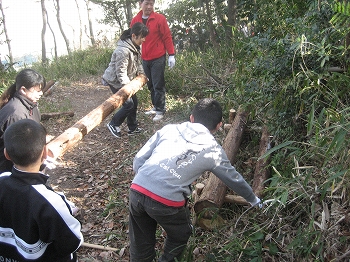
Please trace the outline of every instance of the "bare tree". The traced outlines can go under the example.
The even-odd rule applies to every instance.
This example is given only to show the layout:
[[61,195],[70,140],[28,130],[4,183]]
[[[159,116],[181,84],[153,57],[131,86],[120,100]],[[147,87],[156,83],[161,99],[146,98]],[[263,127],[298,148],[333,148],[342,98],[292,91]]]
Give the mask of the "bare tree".
[[43,24],[41,33],[42,53],[42,63],[43,65],[47,64],[46,49],[45,39],[46,29],[46,23],[47,25],[46,17],[47,19],[46,13],[47,13],[45,5],[45,0],[41,0],[42,18]]
[[82,47],[82,21],[81,17],[80,10],[78,3],[78,1],[76,0],[75,1],[77,7],[79,19],[79,25],[80,23],[79,32],[80,32],[79,39],[79,49],[83,48]]
[[56,5],[55,5],[57,21],[60,29],[60,31],[63,37],[66,44],[67,51],[70,56],[71,52],[69,45],[69,41],[65,34],[61,23],[60,14],[60,9],[59,0],[56,0]]
[[92,23],[90,15],[90,12],[91,10],[89,6],[90,2],[90,0],[84,0],[86,4],[87,10],[88,19],[89,27],[89,35],[88,35],[90,39],[92,46],[96,45],[95,44],[95,40],[93,32]]
[[10,40],[7,32],[6,21],[4,12],[2,2],[2,0],[0,0],[0,10],[2,15],[2,19],[3,29],[6,39],[7,47],[8,45],[9,58],[11,67],[13,66],[14,62],[12,53],[11,44],[10,45],[11,40]]
[[55,34],[49,22],[49,19],[48,14],[46,9],[46,13],[47,23],[49,28],[53,36],[54,42],[54,56],[56,60],[58,58],[57,49],[57,44]]

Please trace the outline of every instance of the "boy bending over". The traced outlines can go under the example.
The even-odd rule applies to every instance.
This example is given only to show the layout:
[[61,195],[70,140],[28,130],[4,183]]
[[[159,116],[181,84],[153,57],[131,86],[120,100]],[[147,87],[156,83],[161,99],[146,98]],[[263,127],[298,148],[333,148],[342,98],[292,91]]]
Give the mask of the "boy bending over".
[[186,205],[187,200],[191,193],[190,185],[205,171],[210,171],[219,178],[230,188],[243,197],[253,206],[259,204],[260,200],[253,192],[251,188],[240,174],[230,163],[223,149],[216,141],[212,134],[218,130],[222,124],[222,108],[216,100],[210,99],[203,99],[198,102],[194,108],[188,122],[167,125],[153,135],[137,154],[133,163],[133,169],[136,174],[132,182],[129,199],[129,224],[130,254],[131,262],[152,262],[156,255],[155,248],[156,241],[155,233],[158,224],[166,231],[167,235],[163,253],[158,261],[162,262],[179,261],[182,253],[192,232],[192,228],[189,209]]

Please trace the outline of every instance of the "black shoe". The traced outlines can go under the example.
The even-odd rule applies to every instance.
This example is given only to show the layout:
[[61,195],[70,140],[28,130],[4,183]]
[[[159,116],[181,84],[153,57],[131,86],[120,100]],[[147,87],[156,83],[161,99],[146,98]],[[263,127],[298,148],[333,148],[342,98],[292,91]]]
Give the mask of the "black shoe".
[[131,135],[141,133],[142,130],[143,132],[143,129],[138,127],[137,128],[131,131],[131,130],[128,131],[128,135]]
[[108,128],[112,134],[113,135],[118,138],[121,138],[122,134],[121,136],[120,128],[118,126],[114,126],[110,123],[108,123],[107,126]]

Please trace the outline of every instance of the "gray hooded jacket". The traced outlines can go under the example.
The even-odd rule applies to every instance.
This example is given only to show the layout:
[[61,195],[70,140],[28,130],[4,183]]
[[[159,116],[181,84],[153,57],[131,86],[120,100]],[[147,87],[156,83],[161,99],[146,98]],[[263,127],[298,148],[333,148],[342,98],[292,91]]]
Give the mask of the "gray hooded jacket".
[[157,200],[170,200],[170,202],[180,203],[191,194],[190,185],[205,171],[210,171],[223,181],[227,186],[246,199],[250,203],[255,200],[255,195],[251,188],[240,174],[235,169],[230,163],[222,147],[218,144],[213,136],[207,128],[201,124],[195,123],[185,122],[181,124],[173,124],[167,125],[155,133],[141,149],[134,158],[133,167],[135,174],[131,187]]
[[126,40],[120,40],[117,42],[117,46],[112,55],[111,60],[108,67],[105,71],[102,78],[110,85],[118,90],[135,78],[139,74],[144,72],[142,64],[140,49],[135,47],[135,46],[129,38]]

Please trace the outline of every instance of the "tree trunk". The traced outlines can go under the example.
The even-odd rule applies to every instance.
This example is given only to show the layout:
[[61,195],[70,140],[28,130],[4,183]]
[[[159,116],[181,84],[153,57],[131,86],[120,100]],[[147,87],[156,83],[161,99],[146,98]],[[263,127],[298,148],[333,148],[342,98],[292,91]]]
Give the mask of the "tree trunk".
[[83,49],[82,48],[82,21],[80,11],[79,4],[78,6],[78,1],[76,0],[75,1],[77,7],[79,20],[79,26],[80,24],[79,29],[79,50]]
[[71,148],[87,134],[94,128],[98,125],[111,113],[117,108],[121,106],[126,100],[134,94],[140,89],[147,83],[147,77],[144,75],[139,75],[128,84],[123,87],[116,93],[107,99],[107,100],[69,128],[63,133],[48,143],[49,155],[55,159],[66,152],[67,150]]
[[[216,209],[221,207],[224,201],[227,189],[226,185],[218,178],[213,174],[211,172],[208,182],[202,191],[202,193],[198,201],[194,205],[194,209],[196,214],[207,219],[212,217],[212,213],[201,214],[202,211],[207,208],[212,208]],[[248,114],[242,110],[239,109],[230,129],[225,139],[223,144],[223,148],[226,153],[229,160],[232,165],[236,162],[236,158],[246,125]]]
[[233,35],[232,31],[232,27],[236,26],[235,25],[236,17],[236,0],[228,0],[227,12],[228,18],[227,22],[227,26],[225,29],[227,39],[231,39]]
[[9,64],[10,62],[11,67],[13,67],[14,63],[12,52],[10,41],[11,42],[11,40],[10,40],[7,32],[6,21],[5,16],[2,3],[2,0],[0,0],[0,8],[2,16],[3,31],[4,31],[5,36],[6,40],[5,41],[7,44],[9,55],[8,54],[9,60]]
[[61,33],[63,37],[66,44],[66,48],[69,56],[71,53],[70,47],[69,45],[69,41],[65,34],[61,23],[60,14],[60,9],[59,0],[56,0],[57,5],[56,6],[56,14],[57,20],[59,27]]
[[56,61],[58,57],[57,48],[57,44],[55,34],[49,22],[49,20],[47,10],[46,11],[46,18],[48,26],[53,36],[54,44],[54,58]]
[[[262,197],[264,188],[264,183],[270,176],[270,171],[268,167],[269,163],[269,157],[263,159],[259,159],[256,164],[253,181],[252,188],[255,193],[258,197]],[[262,134],[260,142],[259,153],[259,157],[263,156],[271,147],[270,142],[270,138],[268,130],[266,126],[264,126],[262,132]]]
[[210,2],[209,0],[205,0],[206,13],[209,24],[210,40],[213,45],[216,46],[217,44],[215,33],[212,17],[211,7],[210,6]]
[[89,6],[90,2],[89,0],[85,0],[86,5],[87,9],[88,20],[89,28],[89,36],[92,46],[96,45],[95,44],[95,40],[93,32],[92,21],[91,22],[90,11],[91,11]]
[[45,39],[46,29],[47,19],[46,21],[47,15],[47,11],[45,5],[45,0],[41,0],[42,18],[43,24],[41,33],[42,53],[42,65],[46,66],[45,65],[47,64],[46,49]]
[[129,25],[133,17],[132,10],[132,1],[128,0],[126,2],[126,16],[127,24]]

